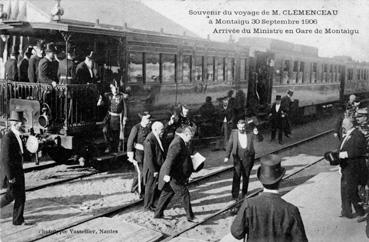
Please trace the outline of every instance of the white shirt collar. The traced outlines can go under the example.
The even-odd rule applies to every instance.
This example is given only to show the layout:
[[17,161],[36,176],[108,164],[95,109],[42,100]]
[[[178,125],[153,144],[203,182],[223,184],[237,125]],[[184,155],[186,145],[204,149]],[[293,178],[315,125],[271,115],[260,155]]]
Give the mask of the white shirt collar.
[[23,153],[23,146],[20,136],[20,132],[13,127],[11,127],[11,130],[15,135],[19,144],[22,155]]
[[153,132],[153,133],[157,140],[161,149],[163,150],[161,151],[164,151],[161,141],[159,137],[156,133]]
[[277,194],[279,194],[279,191],[277,190],[273,190],[265,188],[264,187],[263,192]]

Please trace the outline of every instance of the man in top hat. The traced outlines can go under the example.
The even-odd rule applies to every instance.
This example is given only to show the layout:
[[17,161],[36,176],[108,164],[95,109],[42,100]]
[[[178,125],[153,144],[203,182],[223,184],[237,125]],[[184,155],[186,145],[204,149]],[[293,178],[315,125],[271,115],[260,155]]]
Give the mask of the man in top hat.
[[164,211],[176,193],[181,199],[186,213],[187,221],[193,221],[195,219],[190,201],[190,195],[187,186],[188,180],[194,170],[191,158],[191,154],[187,144],[190,142],[194,135],[193,129],[189,126],[181,126],[176,131],[176,135],[172,142],[170,143],[165,161],[161,167],[159,174],[159,181],[158,187],[161,192],[155,212],[154,218],[163,218],[164,214]]
[[[341,199],[342,205],[341,216],[343,217],[352,218],[356,216],[364,216],[365,212],[361,204],[359,204],[360,200],[358,193],[358,185],[365,185],[367,181],[368,173],[365,160],[365,156],[367,152],[367,145],[365,137],[361,131],[353,125],[355,121],[352,117],[348,117],[343,120],[342,125],[345,132],[345,135],[339,147],[339,154],[342,177],[341,178]],[[352,214],[352,205],[353,205],[357,214]]]
[[104,152],[108,153],[111,151],[120,151],[120,134],[124,133],[124,129],[127,119],[127,107],[124,98],[123,94],[118,92],[118,88],[115,82],[110,84],[110,88],[111,92],[105,93],[104,97],[100,96],[98,101],[97,106],[102,106],[104,105],[108,108],[107,113],[104,119],[104,123],[103,132],[104,138],[108,148]]
[[45,57],[40,60],[38,67],[38,83],[42,83],[50,84],[55,87],[58,82],[57,74],[58,68],[58,63],[55,59],[56,48],[53,42],[47,44],[47,46],[45,50]]
[[162,138],[164,131],[164,126],[161,122],[157,121],[151,125],[152,131],[149,133],[144,142],[144,151],[143,174],[143,180],[145,187],[144,204],[144,208],[153,211],[155,208],[154,204],[155,198],[158,194],[157,187],[157,183],[160,169],[165,159],[165,154],[164,147],[162,142]]
[[275,138],[276,133],[278,130],[278,140],[281,145],[282,143],[282,139],[284,126],[285,124],[286,112],[283,107],[281,103],[281,96],[277,94],[275,103],[272,106],[270,116],[271,130],[272,128],[271,135],[271,140],[272,142]]
[[44,42],[42,41],[38,41],[36,45],[34,47],[34,55],[30,58],[28,68],[28,78],[31,83],[35,83],[37,82],[38,74],[38,67],[39,63],[43,56],[44,52]]
[[75,55],[75,51],[74,47],[69,45],[67,49],[66,58],[59,62],[58,73],[57,73],[59,81],[62,84],[77,84],[75,79],[76,71],[76,64],[74,61]]
[[293,101],[292,100],[293,92],[290,88],[287,92],[287,94],[281,98],[281,105],[286,114],[285,120],[284,133],[286,137],[290,137],[289,136],[291,133],[291,126],[290,115]]
[[239,200],[240,182],[242,176],[242,198],[246,196],[248,189],[249,177],[254,164],[255,157],[255,153],[254,144],[255,140],[262,141],[262,137],[259,133],[256,127],[250,132],[246,133],[246,123],[244,119],[240,119],[237,124],[237,130],[233,130],[227,145],[226,156],[223,162],[227,162],[232,154],[232,158],[233,156],[234,169],[232,185],[232,198],[235,200]]
[[282,198],[278,191],[281,180],[285,173],[285,168],[281,167],[281,159],[276,155],[269,155],[260,159],[261,166],[258,168],[257,175],[265,190],[257,196],[244,200],[244,201],[231,226],[231,234],[237,239],[243,239],[247,236],[247,241],[286,241],[303,242],[308,241],[301,216],[298,208],[292,204],[287,202]]
[[129,161],[133,163],[137,162],[137,164],[140,170],[141,177],[137,176],[134,177],[131,188],[131,192],[134,193],[139,191],[138,185],[139,185],[138,179],[140,179],[141,189],[141,194],[138,195],[142,198],[144,194],[142,174],[144,157],[144,142],[150,131],[151,116],[149,112],[146,111],[139,114],[141,121],[132,127],[131,131],[128,138],[127,145],[127,156]]
[[24,120],[21,112],[12,111],[9,119],[10,129],[2,138],[1,167],[0,171],[1,173],[1,187],[7,186],[7,190],[4,196],[1,197],[1,208],[15,200],[13,212],[13,225],[20,225],[24,223],[24,216],[23,218],[25,201],[25,181],[23,167],[23,157],[24,149],[22,141],[20,137],[21,134],[24,130]]
[[205,100],[205,102],[199,109],[199,113],[201,117],[201,123],[202,128],[201,131],[202,135],[206,136],[210,136],[214,135],[215,132],[214,127],[215,129],[215,120],[214,118],[216,113],[216,109],[213,104],[212,102],[212,98],[209,96],[207,96]]
[[31,46],[29,46],[24,54],[24,56],[20,61],[18,65],[19,79],[20,82],[29,82],[28,73],[29,62],[32,55],[33,47]]
[[[222,100],[222,102],[219,113],[220,113],[220,118],[222,122],[222,126],[221,129],[223,132],[223,147],[222,147],[225,151],[231,132],[231,131],[235,122],[236,116],[234,109],[234,105],[229,103],[230,98],[226,98]],[[217,145],[216,149],[219,149],[221,144],[217,143]]]
[[96,76],[95,75],[93,68],[94,68],[93,64],[94,62],[93,61],[95,57],[95,55],[93,51],[91,51],[85,58],[85,60],[77,65],[76,70],[76,74],[75,78],[76,80],[76,84],[82,84],[95,83]]
[[13,49],[10,55],[10,59],[9,57],[5,64],[5,79],[9,80],[10,81],[18,81],[18,76],[17,59],[18,51]]

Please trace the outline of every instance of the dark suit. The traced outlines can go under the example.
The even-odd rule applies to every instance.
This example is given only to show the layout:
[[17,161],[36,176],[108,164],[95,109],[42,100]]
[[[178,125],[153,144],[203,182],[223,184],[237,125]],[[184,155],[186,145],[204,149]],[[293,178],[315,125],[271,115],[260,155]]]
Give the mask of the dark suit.
[[91,75],[88,67],[84,61],[80,63],[79,63],[76,68],[76,84],[82,84],[93,83],[95,82],[95,78],[93,70],[92,73],[92,77]]
[[29,82],[28,74],[29,60],[28,58],[23,58],[19,63],[18,67],[19,75],[19,81],[22,82]]
[[[23,169],[23,159],[21,150],[17,139],[15,135],[12,131],[9,131],[2,139],[1,166],[1,182],[7,185],[7,190],[5,194],[1,199],[1,207],[3,207],[15,200],[13,212],[13,224],[18,225],[23,223],[24,219],[23,215],[24,211],[25,199],[25,181]],[[9,184],[9,180],[15,179],[17,181],[13,184]]]
[[233,130],[227,145],[226,152],[226,157],[229,158],[232,154],[234,162],[234,169],[232,185],[232,195],[233,199],[238,199],[239,192],[240,188],[240,180],[242,175],[242,194],[243,198],[247,193],[248,189],[249,178],[252,168],[254,164],[255,155],[254,144],[255,139],[261,142],[262,138],[261,134],[257,135],[251,133],[247,133],[247,145],[245,149],[240,146],[239,137],[239,130]]
[[31,83],[35,83],[37,82],[38,74],[38,66],[41,59],[41,57],[35,55],[31,57],[29,61],[28,72],[28,78]]
[[283,117],[283,115],[285,112],[285,110],[283,108],[282,103],[277,113],[276,108],[276,104],[275,102],[272,106],[271,111],[271,116],[270,120],[272,132],[271,133],[271,137],[272,141],[275,137],[275,136],[278,129],[278,138],[279,142],[282,142],[283,130],[285,122],[285,117]]
[[58,82],[57,74],[58,68],[58,62],[53,60],[54,61],[51,61],[45,57],[41,59],[38,65],[38,82],[40,83],[44,83],[51,84],[54,80],[57,84]]
[[[135,125],[134,125],[131,130],[128,138],[127,145],[127,152],[134,152],[134,158],[137,162],[139,168],[141,172],[142,174],[143,169],[144,150],[142,150],[135,148],[135,145],[138,144],[143,146],[146,138],[150,132],[150,126],[142,127],[140,123],[139,123]],[[142,175],[141,173],[141,177],[135,176],[132,183],[131,192],[135,192],[138,188],[138,179],[141,179],[142,188],[141,190],[142,196],[144,192],[143,185],[143,173]]]
[[289,117],[291,112],[291,107],[292,101],[290,96],[288,95],[286,95],[281,98],[281,105],[286,113],[287,114],[285,118],[285,122],[284,131],[285,135],[287,135],[291,134],[291,122]]
[[285,242],[303,242],[308,241],[305,232],[304,226],[298,208],[282,199],[279,194],[276,194],[263,192],[257,196],[244,201],[240,209],[231,226],[231,234],[238,239],[244,239],[246,234],[249,236],[247,241],[252,242],[276,241]]
[[368,172],[366,166],[365,157],[367,148],[366,147],[366,140],[364,135],[356,128],[349,134],[348,138],[345,137],[341,143],[340,148],[340,152],[347,152],[349,158],[345,159],[341,159],[340,165],[342,169],[341,186],[342,215],[347,216],[351,216],[352,214],[351,204],[354,206],[355,210],[358,214],[364,214],[364,211],[361,205],[359,205],[360,199],[358,193],[358,185],[365,185],[367,180]]
[[232,129],[235,125],[235,113],[233,104],[228,103],[227,107],[222,105],[220,109],[220,117],[222,124],[221,130],[222,130],[224,138],[223,141],[224,148],[226,148],[227,143]]
[[60,83],[65,84],[77,84],[75,80],[76,66],[73,60],[71,60],[66,58],[59,62],[59,63],[57,75],[60,82]]
[[144,142],[144,150],[143,175],[143,179],[145,186],[144,207],[147,208],[152,207],[154,204],[155,196],[157,188],[157,181],[158,177],[154,177],[155,172],[159,173],[161,167],[164,162],[165,158],[165,154],[158,141],[154,134],[151,132],[147,137]]
[[12,81],[18,81],[18,75],[17,60],[15,59],[10,58],[6,61],[5,66],[5,76],[7,80]]
[[[165,209],[168,205],[172,197],[176,194],[182,198],[183,205],[186,212],[187,218],[192,218],[193,216],[192,208],[190,202],[190,195],[187,186],[188,179],[191,175],[193,171],[192,161],[190,156],[191,154],[188,148],[182,138],[176,135],[169,147],[167,155],[165,160],[160,170],[159,177],[159,189],[162,190],[155,213],[155,216],[162,216]],[[171,179],[169,183],[165,183],[163,179],[165,175],[169,175]]]

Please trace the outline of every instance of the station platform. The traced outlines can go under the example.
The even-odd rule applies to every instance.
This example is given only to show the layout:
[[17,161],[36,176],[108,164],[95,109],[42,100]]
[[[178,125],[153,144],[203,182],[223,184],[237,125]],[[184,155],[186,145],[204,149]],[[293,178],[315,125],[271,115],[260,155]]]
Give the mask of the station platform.
[[[332,172],[323,172],[315,176],[286,194],[282,198],[298,207],[303,221],[307,237],[309,241],[320,242],[355,242],[368,241],[365,231],[366,222],[358,223],[356,219],[349,219],[339,217],[341,210],[340,185],[340,179],[341,177],[337,169],[332,169]],[[228,242],[243,241],[241,240],[237,240],[229,233],[219,241],[222,242]]]

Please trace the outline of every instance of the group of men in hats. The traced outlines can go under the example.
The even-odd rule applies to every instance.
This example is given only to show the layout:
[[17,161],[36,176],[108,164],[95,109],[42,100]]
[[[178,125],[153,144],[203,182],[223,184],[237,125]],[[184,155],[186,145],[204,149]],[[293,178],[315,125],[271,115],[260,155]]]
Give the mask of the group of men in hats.
[[84,61],[80,62],[77,66],[76,59],[75,48],[72,44],[67,48],[64,59],[60,60],[57,57],[57,46],[52,42],[45,44],[45,41],[40,40],[33,46],[29,46],[25,52],[22,58],[18,58],[19,52],[15,49],[13,49],[5,65],[5,78],[10,81],[16,81],[37,83],[46,83],[54,86],[57,84],[81,84],[94,83],[96,80],[96,72],[94,69],[94,52],[92,51],[87,54]]
[[282,98],[281,95],[276,95],[275,103],[273,103],[270,114],[271,132],[271,140],[272,142],[275,138],[277,131],[278,133],[278,140],[279,144],[283,144],[283,133],[288,138],[291,134],[291,126],[290,115],[293,101],[292,100],[293,91],[292,90],[288,90],[286,95]]

